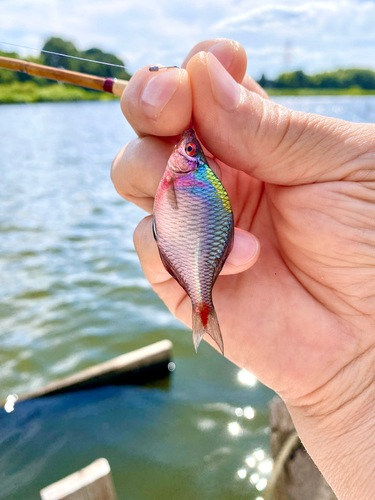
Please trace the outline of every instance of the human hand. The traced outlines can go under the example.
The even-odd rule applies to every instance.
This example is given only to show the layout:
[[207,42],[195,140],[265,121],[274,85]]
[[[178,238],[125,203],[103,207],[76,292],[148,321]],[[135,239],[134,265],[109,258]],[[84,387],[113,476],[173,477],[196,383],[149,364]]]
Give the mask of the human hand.
[[[238,232],[228,264],[214,287],[213,298],[221,327],[227,356],[238,365],[251,371],[286,400],[305,445],[342,499],[354,497],[351,488],[358,473],[354,464],[368,451],[369,441],[363,438],[364,429],[372,428],[374,397],[372,387],[374,359],[374,262],[375,256],[374,127],[291,111],[268,100],[260,88],[245,74],[246,60],[243,48],[225,41],[213,48],[217,41],[208,41],[196,47],[188,57],[187,70],[175,70],[154,75],[143,71],[134,76],[123,96],[122,107],[125,115],[140,136],[122,151],[113,164],[112,177],[119,194],[151,212],[155,192],[173,145],[174,136],[188,127],[192,110],[199,139],[215,159],[213,164],[232,201],[236,227],[254,234],[259,240],[261,249],[257,263],[258,249],[256,240],[248,233]],[[155,290],[175,315],[190,326],[192,305],[184,292],[163,268],[152,235],[150,218],[145,218],[135,232],[135,244],[145,273]],[[337,469],[331,463],[333,448],[340,458],[342,467]],[[210,49],[227,68],[227,73],[213,55],[205,53]],[[370,498],[363,489],[360,498]],[[341,480],[344,466],[345,481]]]

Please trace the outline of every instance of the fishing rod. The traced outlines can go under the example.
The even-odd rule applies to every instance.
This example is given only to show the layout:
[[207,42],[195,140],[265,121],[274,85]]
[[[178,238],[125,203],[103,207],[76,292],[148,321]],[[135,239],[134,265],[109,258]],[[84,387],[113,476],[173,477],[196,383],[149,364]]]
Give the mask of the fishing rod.
[[0,67],[14,71],[23,72],[33,76],[43,77],[49,79],[66,83],[99,91],[110,93],[120,98],[129,81],[110,77],[106,78],[79,72],[57,68],[30,62],[19,59],[16,59],[0,56]]
[[[58,68],[48,66],[30,62],[23,60],[0,56],[0,67],[14,71],[23,72],[33,76],[41,77],[99,91],[110,93],[120,98],[129,81],[110,77],[106,78],[79,72]],[[178,66],[150,66],[148,70],[152,72],[174,68],[178,68]],[[101,63],[100,61],[93,61],[89,60],[90,62]],[[73,57],[63,54],[59,54],[68,57]],[[119,66],[117,65],[109,64],[112,66]]]

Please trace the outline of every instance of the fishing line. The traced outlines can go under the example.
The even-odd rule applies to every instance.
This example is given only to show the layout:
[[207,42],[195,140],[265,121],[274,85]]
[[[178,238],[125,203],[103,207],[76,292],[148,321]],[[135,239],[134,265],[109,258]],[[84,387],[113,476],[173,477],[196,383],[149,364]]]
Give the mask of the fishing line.
[[[50,54],[78,60],[100,64],[107,66],[118,67],[118,68],[127,69],[135,71],[140,71],[135,68],[128,66],[109,63],[101,61],[74,56],[62,53],[55,52],[42,49],[38,49],[30,47],[12,43],[0,41],[0,44],[7,45],[15,47],[27,49]],[[178,68],[180,67],[175,65],[169,66],[161,66],[156,65],[148,67],[148,71],[155,72],[160,70]],[[147,69],[141,69],[144,71]]]
[[27,49],[50,54],[78,60],[100,64],[108,66],[117,67],[124,69],[128,69],[130,70],[137,71],[137,69],[129,66],[121,65],[99,61],[91,59],[84,58],[56,52],[44,50],[45,49],[38,49],[17,44],[15,44],[7,42],[0,41],[0,44],[7,45],[15,47]]
[[[6,45],[25,49],[37,51],[42,53],[46,53],[59,56],[87,62],[99,64],[103,65],[108,66],[137,71],[144,71],[157,72],[161,70],[165,70],[175,68],[180,68],[177,66],[171,66],[153,65],[148,68],[143,68],[139,70],[132,68],[128,66],[111,63],[90,59],[66,54],[42,49],[38,49],[18,44],[0,41],[0,45]],[[110,91],[112,92],[112,87]],[[103,89],[108,90],[109,89]]]

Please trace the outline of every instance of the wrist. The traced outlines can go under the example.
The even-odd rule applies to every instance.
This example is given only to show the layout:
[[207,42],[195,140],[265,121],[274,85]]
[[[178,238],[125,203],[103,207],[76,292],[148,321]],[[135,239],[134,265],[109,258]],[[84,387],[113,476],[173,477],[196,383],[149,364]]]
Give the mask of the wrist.
[[370,500],[374,499],[375,479],[375,388],[374,380],[375,368],[375,350],[370,349],[346,366],[332,379],[323,386],[312,393],[292,401],[285,400],[304,446],[340,500]]

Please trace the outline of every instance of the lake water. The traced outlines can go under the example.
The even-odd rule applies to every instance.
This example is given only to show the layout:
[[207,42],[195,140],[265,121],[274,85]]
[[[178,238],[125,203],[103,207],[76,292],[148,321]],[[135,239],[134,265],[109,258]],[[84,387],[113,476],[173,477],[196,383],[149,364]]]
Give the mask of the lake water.
[[[198,500],[246,500],[259,498],[270,469],[267,420],[267,403],[274,394],[204,344],[195,355],[190,332],[171,315],[153,292],[143,276],[132,244],[132,232],[145,213],[118,197],[109,178],[110,164],[116,153],[134,134],[120,112],[118,101],[1,106],[0,112],[0,400],[13,393],[22,393],[123,353],[165,338],[173,341],[173,360],[176,365],[168,387],[110,387],[21,403],[10,414],[0,409],[0,499],[36,500],[40,489],[102,457],[109,459],[119,500]],[[375,122],[375,97],[284,97],[276,100],[292,108],[362,122]]]

